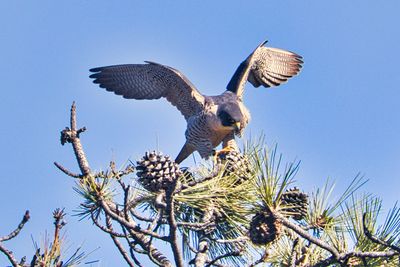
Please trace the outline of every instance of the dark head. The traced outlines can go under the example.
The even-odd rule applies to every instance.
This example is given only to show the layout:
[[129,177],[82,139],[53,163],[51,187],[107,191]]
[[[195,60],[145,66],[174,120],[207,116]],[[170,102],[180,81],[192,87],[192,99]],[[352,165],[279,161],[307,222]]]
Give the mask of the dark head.
[[241,123],[243,116],[241,112],[239,107],[236,105],[231,105],[227,104],[229,105],[221,105],[218,109],[217,115],[220,120],[222,125],[226,127],[233,127],[231,128],[235,130],[235,132],[239,132],[241,129]]

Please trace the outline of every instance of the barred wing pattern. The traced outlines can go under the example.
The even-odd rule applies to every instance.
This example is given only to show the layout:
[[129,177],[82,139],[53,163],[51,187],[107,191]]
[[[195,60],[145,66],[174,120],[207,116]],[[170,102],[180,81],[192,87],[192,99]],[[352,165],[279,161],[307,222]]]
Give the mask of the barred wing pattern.
[[148,64],[132,64],[118,65],[95,68],[89,70],[95,73],[89,76],[94,79],[94,83],[99,84],[100,87],[129,99],[157,99],[164,97],[181,112],[185,119],[200,112],[203,108],[204,102],[204,97],[184,75],[177,70],[167,66],[151,62],[145,62]]
[[247,59],[240,64],[227,86],[227,90],[235,93],[240,97],[242,97],[246,81],[249,81],[253,86],[258,87],[260,86],[269,87],[279,86],[280,84],[284,83],[293,76],[297,75],[302,67],[302,57],[292,52],[281,49],[262,46],[267,42],[262,42]]
[[261,84],[265,87],[270,87],[277,86],[285,82],[290,78],[298,74],[302,66],[303,61],[302,61],[300,56],[292,52],[280,49],[275,48],[263,47],[259,47],[261,48],[257,51],[257,55],[253,64],[252,64],[250,73],[248,79],[255,87],[259,87]]

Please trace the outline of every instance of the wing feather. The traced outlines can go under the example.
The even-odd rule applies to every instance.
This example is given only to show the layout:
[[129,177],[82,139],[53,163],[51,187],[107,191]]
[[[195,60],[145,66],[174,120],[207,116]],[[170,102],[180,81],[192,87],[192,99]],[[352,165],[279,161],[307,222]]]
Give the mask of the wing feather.
[[184,75],[177,70],[167,66],[151,62],[145,62],[148,64],[132,64],[118,65],[94,68],[89,71],[94,72],[90,76],[95,84],[99,84],[100,87],[129,99],[157,99],[164,97],[179,110],[186,119],[202,110],[204,103],[204,97]]
[[302,57],[295,53],[283,49],[268,47],[264,47],[265,42],[263,42],[255,49],[253,53],[248,56],[247,59],[240,64],[227,86],[227,90],[235,93],[241,98],[243,94],[246,82],[248,81],[255,87],[263,86],[266,87],[271,87],[278,86],[288,81],[292,77],[299,73],[303,65]]
[[298,74],[302,66],[303,61],[302,61],[300,56],[292,52],[276,48],[266,47],[260,47],[256,52],[256,57],[251,67],[251,72],[253,72],[253,75],[262,77],[261,80],[261,84],[252,84],[256,87],[262,85],[265,87],[279,86],[281,84],[286,82],[290,78]]

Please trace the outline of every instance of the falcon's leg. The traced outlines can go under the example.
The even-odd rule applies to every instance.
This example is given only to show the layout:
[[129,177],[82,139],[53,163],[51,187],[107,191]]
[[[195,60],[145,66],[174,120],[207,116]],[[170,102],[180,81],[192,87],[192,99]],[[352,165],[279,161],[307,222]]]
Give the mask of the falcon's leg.
[[185,143],[175,160],[175,162],[179,164],[195,151],[194,147],[187,143]]
[[222,144],[222,149],[216,152],[214,156],[214,161],[215,163],[219,155],[224,154],[225,154],[231,151],[235,151],[239,152],[239,149],[235,140],[234,132],[233,131],[230,133],[223,139]]

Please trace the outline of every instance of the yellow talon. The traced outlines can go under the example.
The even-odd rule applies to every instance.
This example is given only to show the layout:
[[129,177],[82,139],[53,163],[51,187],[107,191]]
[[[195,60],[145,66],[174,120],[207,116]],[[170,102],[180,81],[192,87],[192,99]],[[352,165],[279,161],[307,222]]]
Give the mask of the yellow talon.
[[219,156],[221,154],[230,153],[228,152],[235,151],[235,148],[228,146],[226,147],[225,147],[220,150],[216,152],[216,156]]
[[214,164],[217,164],[218,163],[218,159],[221,154],[225,154],[230,152],[232,151],[236,151],[236,149],[230,146],[227,146],[218,151],[215,151],[213,158]]

